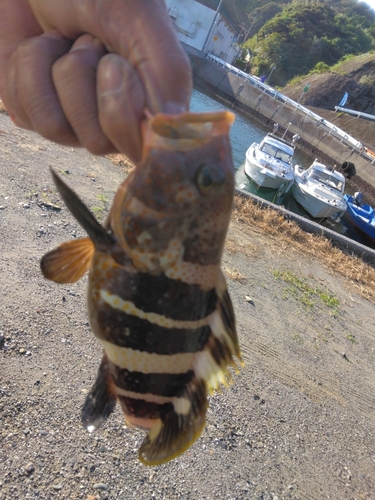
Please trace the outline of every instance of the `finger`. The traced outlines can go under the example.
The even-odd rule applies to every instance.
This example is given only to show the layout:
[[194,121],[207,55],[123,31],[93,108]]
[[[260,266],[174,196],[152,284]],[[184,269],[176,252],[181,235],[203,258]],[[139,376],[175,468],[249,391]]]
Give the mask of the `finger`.
[[11,56],[16,50],[20,42],[27,38],[40,35],[42,31],[30,7],[25,1],[17,0],[6,2],[0,0],[0,89],[0,95],[5,102],[5,95],[6,83],[8,76],[7,64]]
[[188,58],[182,48],[168,14],[165,0],[148,0],[147,2],[138,0],[108,0],[101,2],[94,0],[54,0],[53,4],[48,0],[29,0],[41,24],[46,27],[54,26],[68,38],[73,38],[83,33],[90,33],[101,40],[109,51],[118,53],[128,60],[138,74],[145,93],[147,105],[152,112],[176,110],[178,112],[188,109],[192,87],[191,70]]
[[81,145],[94,154],[108,154],[117,150],[103,133],[99,124],[96,91],[96,72],[99,61],[106,53],[105,47],[90,35],[84,35],[77,39],[69,53],[57,60],[53,66],[53,79],[60,103],[66,117],[74,131]]
[[16,50],[9,59],[7,68],[8,72],[5,89],[2,97],[9,115],[14,123],[18,126],[32,131],[32,124],[22,104],[19,94],[19,89],[16,75],[17,73],[17,64],[18,54]]
[[[137,69],[146,90],[148,107],[154,112],[183,112],[189,109],[190,98],[192,89],[192,82],[190,62],[186,54],[183,50],[165,8],[165,14],[160,9],[154,14],[159,16],[158,21],[147,27],[147,35],[130,54],[130,61]],[[142,34],[144,22],[139,21],[137,33]]]
[[61,144],[73,146],[78,145],[78,141],[64,114],[59,102],[52,78],[52,66],[57,60],[69,51],[72,42],[55,33],[49,33],[28,40],[22,43],[17,50],[16,73],[17,88],[16,94],[31,124],[33,130],[48,139]]
[[142,85],[137,74],[131,66],[120,56],[113,54],[108,54],[102,58],[99,64],[97,76],[98,82],[98,98],[99,120],[102,129],[105,134],[120,152],[127,154],[132,161],[138,161],[141,156],[141,143],[140,124],[142,119],[146,101]]

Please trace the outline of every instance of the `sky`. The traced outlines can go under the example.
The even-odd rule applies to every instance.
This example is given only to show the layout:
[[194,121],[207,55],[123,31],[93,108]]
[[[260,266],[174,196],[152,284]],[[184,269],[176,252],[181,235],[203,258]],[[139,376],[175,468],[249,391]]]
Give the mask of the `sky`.
[[364,3],[366,3],[375,10],[375,0],[364,0]]

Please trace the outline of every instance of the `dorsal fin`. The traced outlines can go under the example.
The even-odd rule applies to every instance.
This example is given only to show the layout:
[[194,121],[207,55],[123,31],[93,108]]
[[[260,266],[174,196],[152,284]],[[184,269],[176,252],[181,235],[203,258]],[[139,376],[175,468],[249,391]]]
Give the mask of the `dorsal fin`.
[[99,223],[86,206],[75,193],[56,173],[52,168],[50,168],[52,176],[56,186],[68,209],[85,230],[93,242],[95,246],[99,245],[103,245],[107,246],[112,244],[113,240],[111,236]]

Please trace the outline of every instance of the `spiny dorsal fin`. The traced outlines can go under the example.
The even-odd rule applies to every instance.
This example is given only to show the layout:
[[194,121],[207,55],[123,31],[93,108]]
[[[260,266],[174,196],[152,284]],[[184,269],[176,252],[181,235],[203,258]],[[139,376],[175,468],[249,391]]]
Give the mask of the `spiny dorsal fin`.
[[56,186],[68,209],[80,224],[83,227],[94,243],[94,245],[100,244],[111,245],[113,241],[111,237],[95,218],[86,206],[69,186],[56,174],[52,168],[50,168],[52,176]]
[[62,244],[42,257],[41,262],[41,269],[44,277],[61,284],[66,283],[73,283],[79,280],[88,269],[89,269],[94,252],[94,245],[90,238],[83,238],[74,240]]

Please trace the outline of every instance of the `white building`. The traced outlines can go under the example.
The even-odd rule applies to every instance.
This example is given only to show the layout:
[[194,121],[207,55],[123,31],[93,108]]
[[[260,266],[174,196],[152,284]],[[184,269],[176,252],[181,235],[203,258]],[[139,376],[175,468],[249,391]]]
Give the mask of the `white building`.
[[188,52],[200,55],[211,53],[218,57],[226,62],[232,63],[241,49],[236,44],[236,33],[227,21],[223,15],[208,7],[202,2],[194,0],[166,0],[166,4],[171,18],[178,34],[180,40]]

